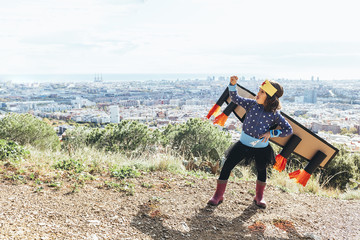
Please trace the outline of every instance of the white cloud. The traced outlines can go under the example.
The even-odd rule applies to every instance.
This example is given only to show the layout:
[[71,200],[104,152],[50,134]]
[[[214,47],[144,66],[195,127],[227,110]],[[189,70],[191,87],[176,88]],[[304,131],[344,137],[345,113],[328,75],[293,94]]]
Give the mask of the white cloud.
[[270,1],[214,0],[171,1],[165,0],[84,0],[72,1],[68,0],[4,1],[0,0],[2,7],[0,11],[0,48],[1,54],[0,73],[89,73],[96,72],[127,73],[132,72],[136,73],[227,72],[237,72],[241,71],[255,74],[296,75],[318,70],[330,77],[344,75],[360,78],[360,70],[354,66],[359,65],[360,45],[360,34],[356,30],[360,17],[357,11],[357,2],[350,0],[341,2],[337,1],[295,1],[277,0]]

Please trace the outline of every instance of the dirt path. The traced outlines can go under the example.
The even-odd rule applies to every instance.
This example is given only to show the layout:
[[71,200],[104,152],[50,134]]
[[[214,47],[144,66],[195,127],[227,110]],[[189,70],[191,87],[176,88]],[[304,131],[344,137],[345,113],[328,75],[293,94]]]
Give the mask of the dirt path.
[[271,186],[266,189],[265,196],[269,207],[265,210],[257,208],[252,202],[252,195],[255,183],[242,181],[229,183],[225,197],[225,202],[217,207],[207,207],[206,202],[213,195],[215,184],[215,178],[207,179],[201,179],[157,172],[144,175],[138,178],[129,180],[135,185],[135,192],[133,196],[129,196],[124,193],[100,188],[101,181],[86,186],[77,193],[69,194],[69,189],[65,187],[58,191],[50,189],[45,189],[41,192],[35,192],[34,187],[26,185],[10,185],[6,183],[0,183],[0,239],[360,239],[360,201],[347,201],[321,197],[305,194],[290,194]]

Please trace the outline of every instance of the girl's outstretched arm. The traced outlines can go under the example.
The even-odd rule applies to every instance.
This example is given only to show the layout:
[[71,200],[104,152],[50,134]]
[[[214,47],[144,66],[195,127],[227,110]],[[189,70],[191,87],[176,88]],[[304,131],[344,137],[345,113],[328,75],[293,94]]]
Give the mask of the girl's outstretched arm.
[[256,104],[256,100],[251,99],[242,97],[237,94],[236,86],[238,78],[236,77],[238,76],[232,76],[230,79],[230,83],[228,87],[229,89],[229,94],[232,102],[243,107],[247,111],[255,102]]

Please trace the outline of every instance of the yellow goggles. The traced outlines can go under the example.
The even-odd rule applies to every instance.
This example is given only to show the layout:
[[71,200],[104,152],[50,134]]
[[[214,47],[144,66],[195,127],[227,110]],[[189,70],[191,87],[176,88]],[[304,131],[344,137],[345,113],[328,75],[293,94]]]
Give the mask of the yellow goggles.
[[260,87],[263,90],[271,97],[277,92],[277,89],[272,85],[271,84],[268,80],[265,80]]

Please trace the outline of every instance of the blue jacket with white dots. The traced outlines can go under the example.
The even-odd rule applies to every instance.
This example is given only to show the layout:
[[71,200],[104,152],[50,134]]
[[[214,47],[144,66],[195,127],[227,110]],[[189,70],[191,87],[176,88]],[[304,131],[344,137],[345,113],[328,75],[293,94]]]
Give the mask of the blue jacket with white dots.
[[[271,132],[271,137],[285,137],[293,133],[293,131],[291,126],[285,119],[281,114],[280,111],[271,112],[265,111],[264,106],[257,103],[255,99],[244,98],[238,95],[235,86],[229,85],[229,94],[232,102],[243,107],[246,111],[246,115],[243,124],[243,129],[244,133],[254,138],[259,139],[261,135],[269,131]],[[277,125],[282,129],[270,131],[270,127]]]

